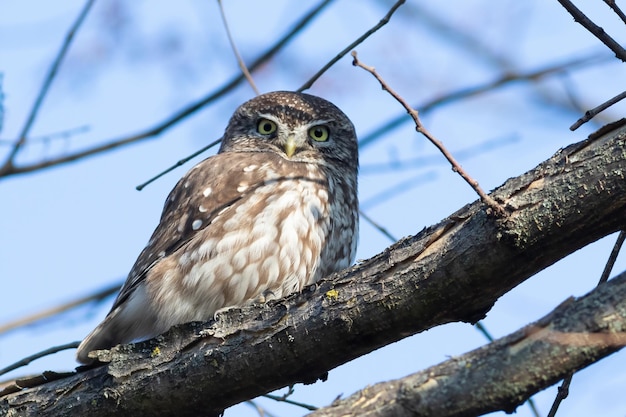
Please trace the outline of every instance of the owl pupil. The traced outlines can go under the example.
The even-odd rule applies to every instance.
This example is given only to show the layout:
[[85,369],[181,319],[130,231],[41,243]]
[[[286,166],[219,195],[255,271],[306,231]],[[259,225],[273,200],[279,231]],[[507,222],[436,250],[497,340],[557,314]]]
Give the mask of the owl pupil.
[[313,133],[315,137],[319,138],[323,137],[323,133],[322,129],[318,128],[316,129],[315,129]]

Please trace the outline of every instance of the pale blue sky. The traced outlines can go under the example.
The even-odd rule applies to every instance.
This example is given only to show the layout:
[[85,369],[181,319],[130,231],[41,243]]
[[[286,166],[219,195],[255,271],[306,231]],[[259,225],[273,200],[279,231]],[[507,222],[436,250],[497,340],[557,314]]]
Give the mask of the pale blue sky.
[[[546,160],[561,147],[580,140],[597,127],[590,124],[573,133],[567,129],[580,115],[558,103],[567,100],[565,89],[568,84],[588,109],[623,90],[623,66],[553,0],[502,1],[473,0],[409,1],[387,26],[357,48],[360,59],[376,68],[410,103],[421,104],[454,90],[497,79],[501,71],[484,55],[477,56],[464,41],[475,38],[515,70],[532,70],[596,52],[607,57],[602,63],[573,70],[564,78],[548,78],[534,87],[521,81],[481,96],[443,106],[423,114],[423,121],[454,153],[491,140],[496,145],[474,156],[461,158],[462,165],[488,190]],[[155,227],[167,192],[190,165],[175,171],[138,193],[134,187],[191,152],[220,137],[231,111],[254,94],[246,84],[156,138],[92,158],[40,172],[0,180],[0,278],[2,282],[0,321],[5,322],[93,291],[123,279]],[[17,159],[21,164],[38,161],[148,128],[189,103],[216,89],[238,72],[214,1],[139,1],[130,3],[100,0],[85,21],[31,131],[33,137],[88,125],[88,131],[69,138],[33,143]],[[470,188],[451,171],[434,149],[408,123],[361,151],[360,197],[368,213],[398,238],[413,234],[477,198]],[[48,68],[68,28],[84,4],[80,1],[0,1],[0,55],[4,116],[1,140],[13,141],[21,129]],[[294,399],[322,406],[375,382],[401,377],[485,344],[483,337],[468,324],[449,324],[406,339],[331,371],[328,382],[296,387]],[[260,90],[297,89],[328,60],[385,15],[389,1],[337,0],[271,63],[254,75]],[[615,237],[610,237],[583,249],[527,281],[499,300],[484,322],[496,337],[503,336],[546,314],[567,297],[586,293],[596,284]],[[404,111],[379,86],[375,80],[344,57],[308,91],[332,101],[351,117],[361,137]],[[245,59],[251,62],[315,2],[253,2],[225,1],[233,34]],[[560,416],[623,416],[626,404],[617,393],[626,385],[626,366],[622,352],[576,375]],[[0,368],[38,350],[83,338],[110,309],[110,299],[96,307],[84,308],[43,325],[0,335]],[[577,2],[613,35],[623,34],[623,26],[601,1]],[[391,242],[363,221],[358,258],[367,258],[383,250]],[[11,374],[70,369],[75,365],[71,351],[49,357]],[[456,41],[432,29],[433,19],[415,8],[423,7],[465,35]],[[411,169],[375,172],[372,165],[426,157],[426,162]],[[263,400],[262,404],[279,416],[304,415],[304,410]],[[554,387],[535,397],[540,410],[546,415],[555,393]],[[244,404],[226,412],[228,416],[255,416],[256,412]],[[372,199],[399,185],[405,190],[378,201]],[[606,117],[617,118],[625,106],[613,108]],[[2,141],[0,158],[3,162],[8,148]],[[624,270],[623,256],[614,271]],[[524,406],[517,415],[531,415]]]

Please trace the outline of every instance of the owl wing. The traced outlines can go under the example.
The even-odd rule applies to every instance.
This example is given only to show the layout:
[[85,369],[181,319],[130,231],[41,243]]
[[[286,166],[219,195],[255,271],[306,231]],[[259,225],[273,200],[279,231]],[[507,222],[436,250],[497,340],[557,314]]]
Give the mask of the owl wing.
[[[264,183],[264,179],[257,168],[267,161],[267,155],[256,153],[224,153],[209,157],[192,168],[176,185],[166,199],[160,221],[147,244],[136,261],[111,310],[112,312],[129,297],[138,285],[142,283],[149,271],[162,259],[170,255],[187,243],[199,232],[210,225],[211,221],[224,210]],[[241,187],[244,182],[247,186]]]

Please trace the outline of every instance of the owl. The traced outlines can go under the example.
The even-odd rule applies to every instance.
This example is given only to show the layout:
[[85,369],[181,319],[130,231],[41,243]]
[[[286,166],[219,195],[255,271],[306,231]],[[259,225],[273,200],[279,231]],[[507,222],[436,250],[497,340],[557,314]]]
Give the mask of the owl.
[[263,94],[241,105],[232,116],[225,131],[219,152],[196,165],[179,181],[166,199],[159,224],[133,266],[108,315],[81,343],[77,352],[77,361],[87,364],[93,362],[88,352],[161,334],[177,323],[210,320],[219,310],[283,297],[317,281],[323,277],[347,267],[354,261],[358,234],[358,202],[357,195],[358,145],[353,125],[346,115],[332,103],[312,95],[284,91]]

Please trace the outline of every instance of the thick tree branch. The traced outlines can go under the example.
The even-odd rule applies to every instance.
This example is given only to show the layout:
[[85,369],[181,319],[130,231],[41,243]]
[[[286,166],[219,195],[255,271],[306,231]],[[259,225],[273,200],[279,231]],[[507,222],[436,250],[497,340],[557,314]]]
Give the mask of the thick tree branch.
[[579,299],[570,298],[542,319],[488,345],[403,378],[374,385],[312,413],[307,417],[388,416],[402,417],[430,416],[447,417],[485,414],[496,411],[514,412],[517,407],[539,390],[547,388],[572,372],[580,369],[622,348],[626,342],[626,272]]
[[586,140],[563,149],[533,170],[510,180],[490,194],[511,213],[502,220],[488,215],[483,204],[476,202],[461,209],[441,222],[395,244],[380,254],[350,269],[334,275],[299,293],[273,303],[233,309],[206,323],[194,323],[175,327],[163,336],[139,344],[119,346],[109,351],[100,351],[98,357],[105,365],[0,398],[0,414],[10,411],[18,415],[58,416],[85,415],[92,417],[124,414],[137,416],[160,415],[190,416],[216,414],[226,407],[293,383],[308,383],[324,377],[328,370],[382,346],[440,324],[455,321],[474,322],[483,317],[499,297],[527,278],[578,249],[606,235],[626,227],[626,125],[610,126]]

